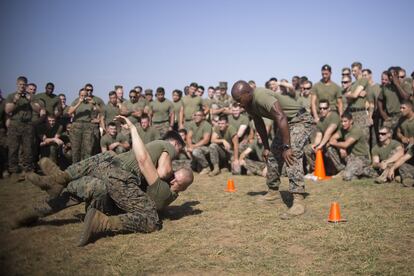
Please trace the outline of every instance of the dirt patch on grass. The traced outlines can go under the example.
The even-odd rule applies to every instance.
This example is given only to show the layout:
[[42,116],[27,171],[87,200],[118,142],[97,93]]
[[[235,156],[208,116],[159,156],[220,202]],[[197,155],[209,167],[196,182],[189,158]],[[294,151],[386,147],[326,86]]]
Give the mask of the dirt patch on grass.
[[[414,253],[414,189],[402,188],[397,184],[375,185],[371,181],[363,180],[346,183],[341,181],[307,182],[307,211],[302,217],[287,221],[280,220],[279,215],[289,207],[289,197],[282,193],[285,200],[269,203],[257,200],[266,192],[265,180],[259,177],[234,176],[237,192],[231,193],[224,192],[229,174],[223,174],[216,177],[197,176],[194,184],[183,194],[162,214],[164,225],[162,230],[151,234],[134,234],[107,236],[83,248],[76,247],[82,225],[80,218],[84,211],[84,205],[75,206],[43,219],[33,227],[11,230],[10,225],[13,216],[45,195],[25,182],[19,183],[0,181],[0,264],[3,275],[17,274],[110,275],[162,274],[182,275],[241,274],[263,274],[267,275],[282,274],[302,275],[309,274],[387,274],[412,275],[414,271],[412,260]],[[328,224],[327,219],[331,201],[339,201],[342,215],[349,221],[341,224]],[[287,190],[287,179],[283,179],[281,191]]]

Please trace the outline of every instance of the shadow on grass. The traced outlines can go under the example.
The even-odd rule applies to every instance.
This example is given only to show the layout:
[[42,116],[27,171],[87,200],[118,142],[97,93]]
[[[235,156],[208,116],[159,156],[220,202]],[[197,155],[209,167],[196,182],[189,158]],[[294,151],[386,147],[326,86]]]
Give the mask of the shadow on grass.
[[40,220],[33,224],[28,227],[32,227],[45,225],[56,226],[60,226],[68,224],[76,223],[80,223],[80,220],[76,218],[72,218],[70,219],[59,219],[46,221],[44,220]]
[[199,209],[195,209],[192,207],[201,203],[198,201],[188,201],[179,206],[170,206],[168,207],[160,213],[160,219],[178,220],[182,218],[187,216],[198,215],[202,213],[203,211]]

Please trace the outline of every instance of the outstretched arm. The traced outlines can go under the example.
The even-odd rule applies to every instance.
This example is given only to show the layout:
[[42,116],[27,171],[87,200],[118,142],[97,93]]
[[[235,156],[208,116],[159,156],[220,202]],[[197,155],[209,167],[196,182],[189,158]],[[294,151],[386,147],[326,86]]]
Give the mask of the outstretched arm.
[[159,178],[155,166],[152,162],[151,158],[141,138],[138,133],[135,125],[127,118],[123,116],[119,115],[115,118],[125,121],[129,128],[130,128],[132,141],[132,149],[141,171],[148,184],[150,185],[156,182],[157,178]]

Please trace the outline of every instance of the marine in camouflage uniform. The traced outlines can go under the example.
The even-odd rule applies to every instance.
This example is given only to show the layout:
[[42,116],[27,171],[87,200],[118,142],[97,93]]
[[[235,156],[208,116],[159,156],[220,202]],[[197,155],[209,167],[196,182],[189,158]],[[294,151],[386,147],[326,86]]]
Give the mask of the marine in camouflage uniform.
[[153,127],[159,131],[161,137],[163,137],[167,132],[173,128],[174,124],[174,107],[171,101],[165,98],[165,91],[163,87],[158,87],[156,93],[157,99],[149,104],[149,111],[152,117],[152,121]]
[[27,78],[18,78],[17,83],[18,88],[17,92],[10,94],[6,100],[6,112],[7,110],[7,105],[14,107],[10,113],[10,124],[8,128],[7,139],[8,137],[8,152],[9,170],[11,173],[15,173],[19,172],[19,150],[21,147],[21,164],[23,171],[31,171],[33,167],[32,160],[33,160],[32,149],[33,137],[32,114],[33,112],[31,95],[25,92],[27,82]]
[[[293,195],[293,205],[279,217],[282,219],[289,219],[292,217],[304,214],[305,210],[304,197],[305,187],[304,183],[303,160],[303,149],[309,138],[313,119],[309,113],[294,99],[289,96],[275,93],[270,90],[262,88],[257,88],[253,90],[247,82],[243,81],[238,81],[233,85],[232,92],[233,97],[252,117],[264,145],[264,153],[267,157],[267,184],[269,189],[263,200],[273,200],[280,199],[280,195],[278,191],[282,169],[285,162],[285,158],[291,162],[290,166],[285,167],[289,178],[289,190]],[[274,120],[277,128],[271,147],[269,147],[267,134],[264,122],[262,116]]]
[[[370,177],[374,177],[377,175],[371,166],[368,141],[365,136],[365,132],[358,127],[352,124],[352,115],[345,113],[342,117],[342,126],[332,137],[330,141],[331,146],[346,151],[346,154],[341,156],[345,161],[346,165],[343,171],[343,181],[349,181],[363,176]],[[352,142],[347,147],[342,143],[348,143],[352,138]]]
[[2,176],[3,172],[7,172],[7,161],[8,157],[7,154],[7,132],[5,123],[6,123],[5,105],[6,101],[2,98],[1,94],[1,90],[0,92],[0,176]]
[[[370,123],[370,119],[368,115],[368,112],[366,108],[366,102],[369,85],[368,80],[363,78],[361,74],[354,76],[358,79],[351,85],[350,91],[345,94],[348,100],[348,106],[346,111],[352,113],[353,122],[354,126],[360,128],[363,132],[364,136],[369,144]],[[359,90],[359,94],[357,97],[353,94],[358,93]]]
[[69,114],[74,114],[73,121],[70,133],[70,138],[72,150],[72,162],[76,163],[82,160],[89,158],[92,154],[95,138],[95,125],[92,121],[93,117],[93,113],[97,111],[96,103],[93,101],[88,101],[86,98],[87,95],[84,89],[80,91],[80,97],[73,101],[69,110]]

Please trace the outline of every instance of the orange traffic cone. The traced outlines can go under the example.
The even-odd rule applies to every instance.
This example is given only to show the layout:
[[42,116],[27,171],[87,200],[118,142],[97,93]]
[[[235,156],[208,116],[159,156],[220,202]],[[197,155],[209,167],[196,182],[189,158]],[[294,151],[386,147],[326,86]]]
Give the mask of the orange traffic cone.
[[228,179],[227,183],[227,187],[226,191],[229,192],[234,192],[236,191],[234,183],[234,180],[232,179]]
[[329,212],[328,222],[339,223],[339,222],[343,222],[347,221],[345,219],[341,219],[341,217],[339,205],[337,202],[333,202],[332,204],[331,202],[330,214]]
[[331,178],[331,176],[326,176],[326,175],[323,158],[322,150],[318,149],[316,153],[316,157],[315,166],[314,175],[317,179],[318,180],[326,180]]

